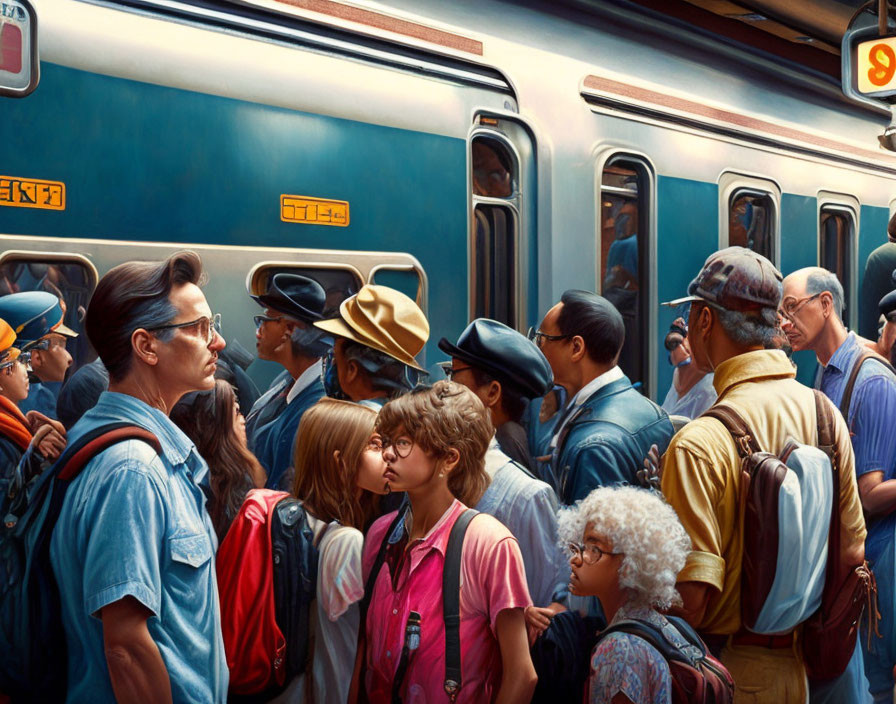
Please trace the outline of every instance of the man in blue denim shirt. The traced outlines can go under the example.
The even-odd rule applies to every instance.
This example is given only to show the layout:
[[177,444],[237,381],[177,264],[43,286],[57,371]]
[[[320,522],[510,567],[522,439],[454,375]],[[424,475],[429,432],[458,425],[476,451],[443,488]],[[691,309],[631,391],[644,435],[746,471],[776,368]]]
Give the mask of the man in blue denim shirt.
[[637,484],[637,474],[653,444],[663,453],[674,432],[666,413],[654,403],[639,393],[617,365],[625,335],[622,316],[608,300],[592,292],[571,290],[563,294],[560,302],[547,312],[538,330],[532,332],[532,336],[551,365],[555,382],[565,388],[570,400],[557,421],[555,435],[551,443],[552,459],[549,476],[541,477],[556,489],[561,503],[570,505],[587,496],[595,487],[616,484]]
[[185,251],[161,263],[132,262],[115,267],[100,280],[87,311],[87,335],[109,372],[110,386],[97,403],[67,434],[72,443],[94,427],[121,420],[150,430],[160,440],[161,455],[141,440],[129,440],[110,447],[88,463],[69,488],[52,540],[51,559],[59,586],[69,655],[67,701],[128,702],[225,702],[227,693],[228,673],[222,637],[214,561],[217,544],[199,484],[209,469],[190,441],[166,416],[185,392],[213,388],[217,354],[224,346],[205,298],[198,286],[202,265],[197,254]]
[[[811,702],[868,701],[868,686],[876,701],[893,702],[893,667],[896,662],[896,596],[894,580],[894,534],[896,515],[891,512],[896,500],[896,379],[878,358],[874,357],[862,364],[855,383],[846,418],[852,441],[859,494],[868,521],[865,554],[877,579],[882,639],[873,638],[871,651],[857,647],[847,671],[832,684],[811,684]],[[846,329],[841,320],[844,298],[842,286],[834,274],[822,268],[812,267],[796,271],[785,278],[781,308],[782,327],[794,351],[812,350],[823,367],[819,387],[835,405],[840,406],[850,374],[867,349],[852,332]],[[866,634],[859,639],[866,648],[868,639]]]

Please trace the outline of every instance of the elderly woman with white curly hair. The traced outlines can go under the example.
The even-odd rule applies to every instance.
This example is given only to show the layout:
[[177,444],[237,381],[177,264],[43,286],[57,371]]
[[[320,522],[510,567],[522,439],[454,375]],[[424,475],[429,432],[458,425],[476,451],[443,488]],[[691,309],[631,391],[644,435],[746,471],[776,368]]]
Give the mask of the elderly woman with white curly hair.
[[[656,493],[634,487],[599,487],[573,507],[559,512],[559,531],[561,540],[567,541],[572,572],[569,589],[572,594],[599,597],[610,626],[623,620],[641,620],[674,637],[681,637],[659,611],[682,602],[675,588],[677,574],[683,568],[691,543],[673,509]],[[614,632],[599,641],[592,654],[587,702],[625,704],[667,703],[672,700],[669,668],[666,659],[645,640],[630,633]]]

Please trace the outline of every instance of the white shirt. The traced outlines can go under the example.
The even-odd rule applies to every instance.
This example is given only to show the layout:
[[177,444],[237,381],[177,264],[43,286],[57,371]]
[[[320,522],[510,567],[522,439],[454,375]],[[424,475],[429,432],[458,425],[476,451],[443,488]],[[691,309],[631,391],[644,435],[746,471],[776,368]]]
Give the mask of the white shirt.
[[556,448],[559,436],[571,416],[574,409],[582,405],[592,396],[604,387],[624,377],[624,373],[618,366],[614,366],[613,368],[593,379],[580,389],[578,392],[570,401],[563,412],[564,416],[563,423],[558,426],[550,444],[552,450]]
[[323,368],[322,360],[319,359],[309,367],[296,379],[289,392],[286,399],[287,404],[291,403],[296,397],[316,380],[322,376]]

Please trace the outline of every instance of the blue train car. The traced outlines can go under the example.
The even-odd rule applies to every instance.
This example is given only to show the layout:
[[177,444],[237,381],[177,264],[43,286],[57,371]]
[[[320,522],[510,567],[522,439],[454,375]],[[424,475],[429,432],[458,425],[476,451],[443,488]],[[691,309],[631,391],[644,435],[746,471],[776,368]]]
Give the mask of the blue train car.
[[[121,0],[36,0],[40,82],[26,98],[0,98],[0,287],[7,291],[40,286],[62,292],[74,327],[98,275],[125,259],[157,257],[187,246],[199,249],[209,270],[208,298],[223,317],[227,337],[253,349],[252,304],[246,293],[275,271],[299,269],[322,280],[334,306],[367,280],[396,286],[426,306],[434,333],[424,355],[432,367],[439,336],[455,337],[471,317],[489,315],[525,331],[568,288],[596,289],[620,307],[628,327],[622,367],[652,398],[662,397],[672,378],[660,343],[675,313],[658,305],[680,295],[711,250],[740,243],[767,254],[784,272],[817,262],[837,272],[846,286],[849,322],[854,322],[860,270],[868,253],[883,241],[893,198],[896,159],[873,146],[885,115],[845,100],[837,83],[808,65],[733,42],[634,2],[511,3],[398,0],[389,4],[319,0]],[[799,357],[801,378],[811,379],[813,360]],[[252,372],[263,383],[273,371],[257,361]]]

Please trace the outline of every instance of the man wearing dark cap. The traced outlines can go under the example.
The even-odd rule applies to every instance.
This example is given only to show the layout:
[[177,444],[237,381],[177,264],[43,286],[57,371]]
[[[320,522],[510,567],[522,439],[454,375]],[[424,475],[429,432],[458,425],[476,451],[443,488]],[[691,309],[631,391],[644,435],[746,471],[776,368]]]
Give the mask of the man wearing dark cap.
[[538,330],[530,330],[530,335],[551,365],[555,383],[564,387],[570,399],[557,422],[553,439],[551,464],[544,479],[554,486],[562,503],[570,505],[588,495],[595,487],[622,483],[637,484],[637,474],[652,445],[664,450],[674,432],[668,416],[661,408],[638,392],[617,365],[625,334],[622,316],[612,303],[595,293],[570,289],[562,295],[561,301],[547,312]]
[[10,294],[0,298],[0,318],[8,322],[17,334],[16,346],[23,352],[29,352],[31,356],[31,369],[33,377],[28,396],[19,406],[23,412],[35,410],[53,419],[57,419],[56,408],[57,398],[72,358],[66,348],[67,340],[79,335],[63,324],[64,310],[59,298],[52,293],[40,291],[30,291]]
[[[876,699],[891,699],[894,687],[893,668],[896,662],[896,534],[896,432],[896,378],[883,359],[866,347],[853,332],[847,330],[841,320],[844,297],[843,288],[834,274],[820,267],[809,267],[793,272],[784,279],[782,304],[783,328],[794,350],[812,350],[823,368],[818,388],[840,409],[847,422],[852,443],[859,495],[869,523],[865,551],[878,582],[878,603],[882,618],[879,625],[883,638],[864,651],[864,667],[860,667],[863,649],[856,647],[857,673],[853,678],[856,690],[870,690]],[[888,310],[890,304],[886,296],[880,302],[880,310]],[[862,669],[868,674],[867,684]]]
[[[258,357],[280,363],[289,375],[288,390],[282,400],[272,400],[267,393],[255,404],[268,403],[283,404],[277,415],[265,423],[254,426],[250,446],[268,473],[267,488],[288,488],[291,483],[294,445],[299,423],[304,411],[325,395],[322,380],[322,357],[332,346],[331,337],[313,327],[313,323],[321,319],[325,304],[325,294],[321,286],[311,278],[289,273],[278,273],[272,277],[267,293],[252,297],[265,309],[264,314],[255,317]],[[257,411],[254,406],[251,416]]]
[[880,328],[880,332],[873,349],[892,364],[896,364],[896,290],[892,290],[880,300],[878,308],[883,321]]
[[490,411],[498,444],[503,452],[524,467],[534,470],[529,452],[526,431],[519,422],[529,400],[543,397],[552,386],[552,372],[549,364],[538,348],[521,334],[501,323],[487,319],[477,319],[467,326],[455,345],[443,337],[438,344],[439,348],[453,359],[451,363],[445,363],[445,373],[452,379],[470,388]]
[[868,339],[874,339],[877,329],[877,305],[881,298],[893,288],[891,277],[896,267],[896,213],[890,218],[887,228],[888,241],[882,244],[871,252],[867,258],[861,285],[859,300],[859,321],[858,330],[859,334]]
[[[741,461],[732,436],[721,422],[705,415],[690,422],[674,436],[663,459],[662,492],[677,513],[693,544],[678,581],[683,614],[720,656],[733,677],[738,692],[759,704],[806,701],[806,672],[792,632],[768,638],[744,630],[741,618],[741,579],[744,548]],[[743,247],[731,247],[711,255],[688,289],[689,296],[670,305],[689,303],[688,338],[694,363],[704,372],[714,372],[714,385],[722,402],[740,414],[752,430],[755,441],[766,452],[779,453],[789,439],[808,445],[816,445],[817,433],[814,393],[795,380],[795,370],[781,349],[767,349],[778,335],[778,311],[782,295],[781,275],[767,259]],[[840,510],[844,555],[850,564],[860,564],[864,550],[865,526],[855,481],[853,455],[845,423],[837,418],[835,440],[839,454]],[[793,555],[794,569],[798,569],[800,555]]]
[[[524,561],[530,594],[536,606],[545,607],[552,602],[553,593],[568,581],[568,566],[557,545],[556,513],[558,508],[556,496],[549,485],[533,477],[506,449],[520,443],[527,456],[525,432],[517,422],[528,400],[545,394],[552,384],[550,365],[535,345],[518,332],[499,322],[487,319],[476,319],[464,330],[455,345],[442,337],[438,347],[453,358],[444,368],[451,379],[471,389],[489,410],[497,431],[486,454],[485,469],[491,480],[488,488],[474,508],[500,520],[518,540]],[[514,444],[506,445],[501,439],[501,429],[514,424],[519,430],[509,435]]]

